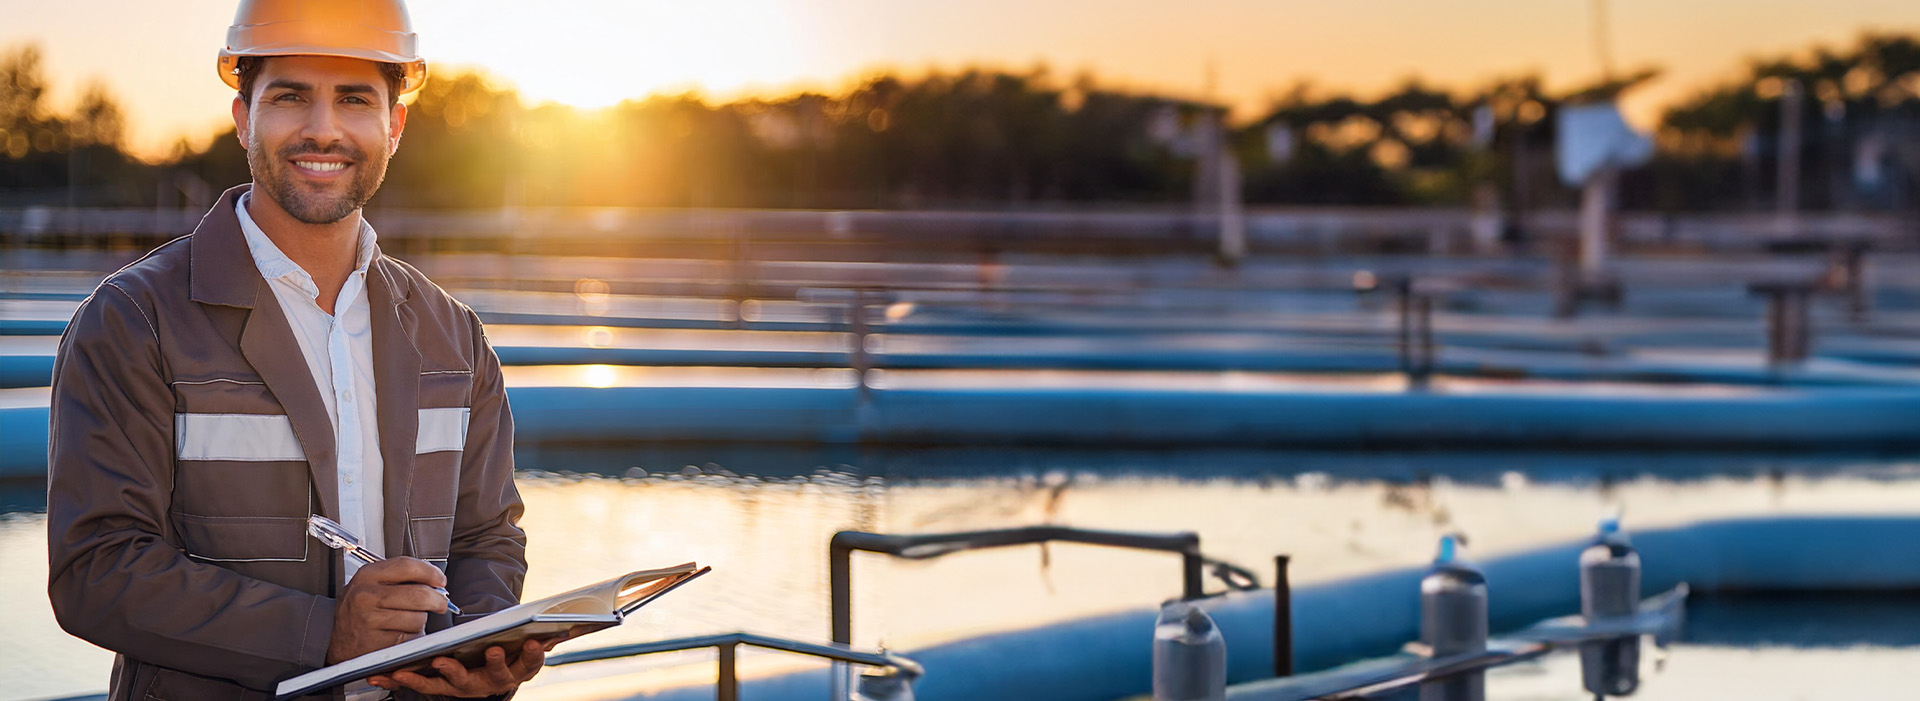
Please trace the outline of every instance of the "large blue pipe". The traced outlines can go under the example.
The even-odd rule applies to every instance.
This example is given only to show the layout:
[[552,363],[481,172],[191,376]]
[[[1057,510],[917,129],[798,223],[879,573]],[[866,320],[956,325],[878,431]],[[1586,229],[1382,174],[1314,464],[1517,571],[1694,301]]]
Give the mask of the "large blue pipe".
[[[1920,388],[1823,387],[1696,394],[1553,395],[1525,393],[1207,391],[1109,388],[886,389],[863,393],[853,388],[760,387],[511,387],[519,440],[527,444],[636,441],[783,443],[825,445],[1033,445],[1117,447],[1226,446],[1334,449],[1580,447],[1619,449],[1857,450],[1910,448],[1920,441]],[[39,400],[0,405],[0,476],[44,475],[47,411],[43,394]]]
[[[870,367],[884,369],[1024,369],[1361,374],[1397,373],[1400,361],[1391,349],[1352,347],[1313,349],[1208,347],[1204,340],[1191,347],[1167,344],[1127,347],[1085,338],[1066,346],[1056,342],[1046,348],[994,347],[984,343],[952,344],[922,337],[918,348],[874,353],[867,358]],[[1811,386],[1920,385],[1920,378],[1903,369],[1827,360],[1814,367],[1775,370],[1763,366],[1568,357],[1564,355],[1453,348],[1442,350],[1433,371],[1440,375],[1590,382],[1630,382],[1756,386]],[[743,349],[603,348],[500,345],[494,348],[504,365],[585,365],[845,368],[854,362],[848,351]],[[0,354],[0,388],[47,386],[52,380],[53,354]]]
[[[1687,581],[1697,592],[1718,590],[1827,591],[1920,589],[1920,517],[1794,517],[1729,519],[1631,534],[1645,562],[1644,591],[1650,595]],[[921,701],[1017,698],[1100,701],[1147,694],[1150,684],[1152,627],[1158,610],[1144,606],[1137,610],[968,639],[901,653],[923,664],[928,674],[914,688]],[[1418,584],[1426,569],[1414,568],[1294,588],[1293,611],[1297,669],[1309,671],[1392,653],[1417,636]],[[1488,578],[1493,629],[1512,630],[1542,619],[1579,612],[1576,559],[1584,540],[1495,558],[1482,563]],[[1267,590],[1218,596],[1206,605],[1227,638],[1230,682],[1239,683],[1271,676],[1273,593]],[[824,673],[813,672],[750,680],[743,685],[743,697],[759,700],[820,699],[825,689]],[[680,700],[711,699],[711,687],[693,686],[636,694],[629,699]]]

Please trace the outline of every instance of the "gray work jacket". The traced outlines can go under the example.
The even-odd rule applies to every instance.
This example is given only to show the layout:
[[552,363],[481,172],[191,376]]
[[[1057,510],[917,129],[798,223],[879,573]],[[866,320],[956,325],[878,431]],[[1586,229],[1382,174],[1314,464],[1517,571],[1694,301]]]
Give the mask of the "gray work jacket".
[[[333,624],[342,557],[305,533],[309,513],[338,518],[333,427],[283,311],[251,259],[234,211],[242,186],[225,192],[191,235],[172,241],[109,277],[80,306],[59,345],[52,386],[48,490],[49,596],[64,630],[116,653],[110,699],[265,699],[278,681],[323,666]],[[498,362],[475,314],[407,264],[376,254],[367,273],[380,446],[384,466],[385,552],[428,560],[445,568],[453,601],[471,617],[517,604],[526,568],[520,499],[512,481],[512,422]],[[430,616],[430,631],[452,624],[449,615]]]

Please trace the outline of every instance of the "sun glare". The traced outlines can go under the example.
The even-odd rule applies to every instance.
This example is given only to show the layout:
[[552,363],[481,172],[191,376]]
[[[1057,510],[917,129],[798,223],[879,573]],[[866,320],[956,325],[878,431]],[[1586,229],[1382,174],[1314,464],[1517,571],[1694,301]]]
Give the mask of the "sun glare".
[[806,78],[811,67],[806,42],[817,36],[787,4],[776,0],[627,1],[526,3],[501,0],[427,0],[412,4],[416,30],[423,32],[422,46],[444,66],[476,66],[513,84],[532,102],[555,101],[589,109],[658,93],[693,90],[724,97],[757,88],[774,89]]

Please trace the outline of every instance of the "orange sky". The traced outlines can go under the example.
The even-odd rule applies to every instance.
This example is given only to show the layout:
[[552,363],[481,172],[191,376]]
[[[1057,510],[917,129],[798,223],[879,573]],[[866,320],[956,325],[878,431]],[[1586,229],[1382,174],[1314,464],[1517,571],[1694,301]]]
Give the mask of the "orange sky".
[[[423,52],[439,67],[478,66],[511,82],[529,97],[595,106],[646,93],[695,87],[720,98],[801,87],[838,88],[855,75],[881,67],[917,69],[982,63],[1021,69],[1043,61],[1064,77],[1086,68],[1110,83],[1202,96],[1215,65],[1214,96],[1251,114],[1297,79],[1364,94],[1383,90],[1416,73],[1448,88],[1535,70],[1557,88],[1585,83],[1598,76],[1590,0],[1349,0],[1345,2],[1294,0],[643,0],[414,0],[410,5]],[[69,105],[86,80],[103,80],[129,111],[135,149],[157,155],[181,135],[203,141],[222,126],[230,97],[211,67],[236,3],[232,0],[90,0],[83,2],[0,0],[0,48],[38,41],[56,82],[55,105]],[[1667,74],[1627,103],[1630,118],[1649,123],[1661,105],[1739,71],[1745,58],[1825,44],[1847,45],[1863,30],[1920,33],[1920,4],[1908,0],[1609,0],[1615,62],[1620,67],[1663,65]]]

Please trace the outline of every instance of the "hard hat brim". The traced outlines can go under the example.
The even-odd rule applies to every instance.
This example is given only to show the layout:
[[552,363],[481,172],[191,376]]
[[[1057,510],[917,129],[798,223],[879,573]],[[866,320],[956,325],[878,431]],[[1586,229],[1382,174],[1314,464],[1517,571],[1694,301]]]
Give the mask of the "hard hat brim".
[[395,98],[415,92],[423,86],[427,76],[427,66],[425,60],[405,57],[382,51],[359,49],[344,49],[336,47],[294,46],[278,46],[257,48],[241,51],[223,49],[219,52],[217,68],[222,81],[231,88],[236,90],[240,89],[240,78],[236,70],[239,57],[303,56],[324,56],[357,59],[402,65],[403,71],[403,81]]

